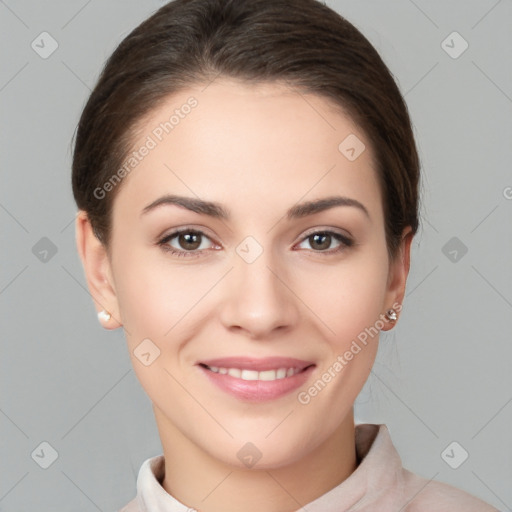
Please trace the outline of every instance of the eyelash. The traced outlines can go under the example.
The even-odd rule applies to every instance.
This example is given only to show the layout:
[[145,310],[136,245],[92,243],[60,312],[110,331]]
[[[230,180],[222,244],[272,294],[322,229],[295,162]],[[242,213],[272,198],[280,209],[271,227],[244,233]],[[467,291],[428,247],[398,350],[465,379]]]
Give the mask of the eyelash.
[[[181,234],[185,233],[199,235],[202,237],[210,238],[203,231],[187,228],[182,228],[167,235],[157,243],[164,251],[174,256],[181,257],[198,257],[202,251],[207,249],[188,251],[175,249],[166,244],[170,241]],[[342,251],[353,246],[355,241],[337,232],[326,230],[320,230],[309,233],[301,239],[300,243],[315,235],[326,235],[330,236],[339,242],[341,242],[341,245],[334,249],[317,251],[319,250],[310,250],[316,253],[330,255],[341,252]]]

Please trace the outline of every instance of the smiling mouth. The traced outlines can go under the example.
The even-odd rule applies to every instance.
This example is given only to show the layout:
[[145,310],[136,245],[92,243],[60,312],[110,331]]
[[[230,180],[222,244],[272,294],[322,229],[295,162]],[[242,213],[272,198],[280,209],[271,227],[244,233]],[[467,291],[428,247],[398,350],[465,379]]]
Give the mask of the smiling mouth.
[[259,371],[255,370],[230,367],[230,368],[225,367],[209,366],[203,363],[198,365],[214,373],[217,373],[223,375],[228,375],[235,378],[247,381],[272,381],[285,379],[306,371],[306,370],[316,365],[312,364],[302,368],[290,367],[283,367]]

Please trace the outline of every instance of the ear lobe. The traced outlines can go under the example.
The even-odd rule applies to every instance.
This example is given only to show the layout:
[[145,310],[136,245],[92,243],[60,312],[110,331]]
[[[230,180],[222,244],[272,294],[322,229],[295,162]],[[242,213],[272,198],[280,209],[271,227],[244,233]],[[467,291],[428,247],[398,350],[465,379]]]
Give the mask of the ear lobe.
[[121,326],[118,303],[111,271],[107,250],[94,233],[90,222],[85,211],[79,210],[76,217],[75,226],[77,250],[83,266],[88,287],[94,302],[97,313],[103,310],[110,312],[111,317],[107,324],[102,323],[108,329],[113,329]]
[[[399,313],[402,308],[402,303],[405,293],[407,279],[410,268],[410,252],[412,240],[414,235],[410,227],[406,227],[402,234],[402,239],[396,256],[394,260],[390,262],[388,278],[388,286],[386,296],[386,300],[384,305],[385,309],[394,308]],[[392,328],[393,324],[382,330],[387,330]],[[395,305],[399,305],[397,308]]]

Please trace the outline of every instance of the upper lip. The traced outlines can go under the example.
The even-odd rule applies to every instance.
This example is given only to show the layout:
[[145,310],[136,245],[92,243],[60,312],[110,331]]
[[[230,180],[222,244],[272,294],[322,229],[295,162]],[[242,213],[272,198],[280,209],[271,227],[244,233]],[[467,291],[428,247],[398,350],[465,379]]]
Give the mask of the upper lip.
[[202,364],[210,367],[243,369],[261,371],[283,368],[295,368],[299,370],[302,370],[314,364],[313,362],[293,358],[276,356],[257,359],[258,358],[243,356],[236,356],[238,357],[219,358],[199,361],[198,364]]

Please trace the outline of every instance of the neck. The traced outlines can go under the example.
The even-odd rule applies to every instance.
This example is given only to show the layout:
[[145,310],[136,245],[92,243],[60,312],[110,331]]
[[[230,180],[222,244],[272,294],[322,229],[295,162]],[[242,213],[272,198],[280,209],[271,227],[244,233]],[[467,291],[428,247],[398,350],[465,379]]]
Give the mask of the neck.
[[314,449],[303,458],[289,465],[268,469],[242,469],[228,465],[214,458],[193,443],[168,421],[157,407],[153,406],[163,448],[165,461],[165,474],[162,485],[166,492],[188,507],[192,507],[201,512],[259,512],[263,510],[270,512],[289,512],[296,511],[324,494],[344,481],[357,467],[355,443],[355,429],[352,409],[337,429],[325,442]]

